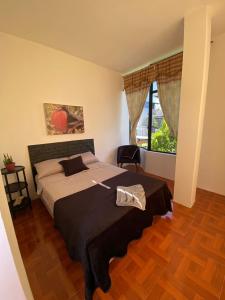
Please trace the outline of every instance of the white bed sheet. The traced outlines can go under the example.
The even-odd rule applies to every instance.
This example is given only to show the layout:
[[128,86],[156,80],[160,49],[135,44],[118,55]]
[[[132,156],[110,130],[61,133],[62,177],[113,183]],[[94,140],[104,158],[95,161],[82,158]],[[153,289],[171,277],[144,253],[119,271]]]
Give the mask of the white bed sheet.
[[45,205],[51,216],[53,217],[54,202],[59,199],[78,192],[88,188],[97,184],[94,182],[101,182],[127,171],[125,169],[119,168],[110,164],[105,163],[101,162],[95,162],[87,165],[89,169],[67,177],[62,173],[58,173],[39,179],[36,175],[37,191]]

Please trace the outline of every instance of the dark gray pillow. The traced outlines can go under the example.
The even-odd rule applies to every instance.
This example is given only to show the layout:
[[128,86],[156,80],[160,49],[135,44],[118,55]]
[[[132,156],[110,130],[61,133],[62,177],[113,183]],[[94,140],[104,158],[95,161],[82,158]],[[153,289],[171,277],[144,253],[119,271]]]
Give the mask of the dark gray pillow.
[[61,162],[58,163],[62,166],[64,170],[65,176],[70,176],[72,175],[88,169],[84,164],[81,156],[79,156],[72,159],[59,161]]

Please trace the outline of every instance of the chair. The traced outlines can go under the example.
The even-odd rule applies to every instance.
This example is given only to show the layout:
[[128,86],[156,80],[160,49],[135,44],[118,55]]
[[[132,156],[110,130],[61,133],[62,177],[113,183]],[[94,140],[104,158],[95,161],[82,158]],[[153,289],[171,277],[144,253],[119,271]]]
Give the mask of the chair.
[[138,146],[136,145],[124,145],[119,147],[118,146],[117,157],[117,163],[122,169],[122,165],[125,163],[131,164],[135,164],[136,168],[136,173],[137,171],[137,164],[140,164],[141,160],[140,155],[140,150]]

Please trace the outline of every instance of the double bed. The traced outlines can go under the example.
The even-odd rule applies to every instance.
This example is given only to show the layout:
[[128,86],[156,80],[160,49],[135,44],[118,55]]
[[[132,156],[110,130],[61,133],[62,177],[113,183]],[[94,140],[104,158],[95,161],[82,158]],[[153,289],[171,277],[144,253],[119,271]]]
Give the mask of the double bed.
[[[111,284],[110,277],[108,272],[110,259],[114,257],[121,257],[125,255],[130,241],[140,237],[144,228],[151,225],[155,215],[163,215],[172,210],[171,205],[172,196],[165,182],[157,179],[130,172],[112,165],[101,162],[96,159],[86,161],[87,170],[66,177],[63,172],[59,172],[41,177],[37,172],[35,167],[38,163],[49,160],[63,158],[88,152],[94,154],[94,140],[85,140],[35,145],[28,146],[30,158],[35,184],[43,202],[51,216],[53,217],[56,228],[60,231],[64,239],[69,254],[72,259],[80,261],[83,267],[85,280],[85,300],[91,300],[95,289],[99,287],[105,292],[109,289]],[[117,186],[129,186],[141,183],[144,189],[146,198],[146,209],[143,211],[137,208],[128,206],[118,207],[116,204],[116,194]]]

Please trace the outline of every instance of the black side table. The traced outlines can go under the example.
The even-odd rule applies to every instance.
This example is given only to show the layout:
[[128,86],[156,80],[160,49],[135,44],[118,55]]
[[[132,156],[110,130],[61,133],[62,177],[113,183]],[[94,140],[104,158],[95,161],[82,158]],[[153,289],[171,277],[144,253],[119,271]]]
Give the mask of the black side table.
[[[25,167],[23,166],[15,166],[15,168],[13,171],[9,171],[5,168],[1,169],[1,174],[4,176],[6,185],[5,186],[5,190],[9,197],[9,205],[10,211],[12,216],[14,216],[16,212],[28,206],[32,209],[31,203],[31,199],[29,195],[28,186],[26,179],[25,171]],[[19,192],[20,196],[24,196],[21,203],[17,205],[14,205],[15,199],[14,200],[12,194],[18,192]],[[10,183],[8,181],[8,176],[11,174],[16,174],[17,181]],[[23,177],[22,182],[20,179],[19,172],[22,172]],[[27,195],[23,195],[23,190],[25,190]]]

